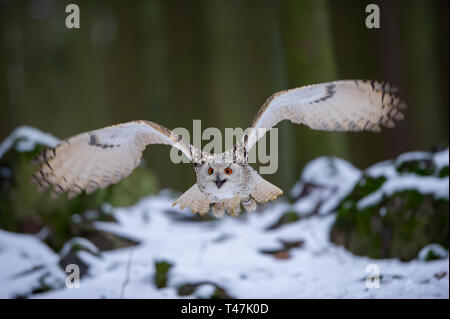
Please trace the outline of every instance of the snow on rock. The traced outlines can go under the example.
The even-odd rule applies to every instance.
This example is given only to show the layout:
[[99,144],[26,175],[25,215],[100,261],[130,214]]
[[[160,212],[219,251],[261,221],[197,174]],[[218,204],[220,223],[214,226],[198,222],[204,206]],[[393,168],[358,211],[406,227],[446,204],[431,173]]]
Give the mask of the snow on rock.
[[35,236],[8,232],[0,230],[0,298],[12,298],[20,296],[28,296],[34,289],[42,289],[44,285],[53,288],[59,288],[65,283],[65,275],[58,265],[58,255],[51,250]]
[[442,258],[447,258],[448,254],[448,252],[445,248],[438,244],[430,244],[426,246],[419,252],[418,259],[423,261],[427,261],[430,256],[437,259]]
[[388,161],[376,164],[365,171],[365,174],[371,177],[378,177],[383,176],[388,179],[382,184],[381,188],[365,197],[358,202],[358,209],[362,209],[369,206],[375,205],[381,201],[384,196],[389,196],[395,193],[407,190],[416,190],[423,194],[433,194],[435,198],[445,199],[449,200],[449,177],[440,178],[435,175],[427,176],[423,176],[411,173],[401,173],[396,170],[401,164],[410,161],[432,160],[435,163],[437,173],[443,167],[448,166],[449,160],[449,150],[448,149],[433,154],[426,152],[411,152],[400,155],[394,162]]
[[86,250],[91,253],[95,255],[99,255],[100,253],[99,249],[91,242],[88,240],[84,238],[78,237],[74,237],[65,243],[59,254],[61,256],[59,257],[64,257],[69,254],[70,251],[76,247],[77,247],[77,250],[82,250],[80,249]]
[[389,178],[396,177],[402,174],[397,171],[397,167],[398,167],[406,162],[413,161],[431,161],[436,167],[437,172],[444,167],[448,167],[449,163],[449,149],[445,149],[445,150],[434,153],[419,151],[410,152],[402,154],[395,159],[395,161],[390,160],[374,164],[374,165],[365,170],[365,174],[369,176],[374,178],[382,176]]
[[377,178],[383,176],[387,178],[395,177],[398,176],[398,173],[395,166],[394,161],[390,160],[386,161],[384,161],[373,165],[365,170],[365,175],[369,176],[370,177]]
[[194,294],[196,298],[207,298],[211,297],[216,289],[216,288],[214,285],[210,284],[203,284],[199,286],[198,286]]
[[397,167],[399,166],[403,163],[409,161],[418,161],[431,159],[432,157],[431,153],[422,151],[412,151],[414,152],[409,152],[402,154],[398,156],[395,162]]
[[438,169],[440,169],[447,166],[448,168],[449,164],[449,150],[447,147],[447,149],[433,154],[433,160]]
[[449,177],[440,179],[430,176],[419,176],[412,174],[407,174],[409,175],[397,176],[397,178],[387,180],[378,190],[365,197],[358,202],[358,209],[362,209],[366,207],[375,205],[381,201],[383,197],[392,195],[392,194],[406,190],[416,190],[423,194],[433,194],[436,198],[449,199]]
[[15,141],[18,141],[15,147],[17,151],[21,152],[25,152],[33,150],[36,144],[41,144],[50,147],[54,147],[59,143],[59,139],[47,133],[43,133],[43,132],[35,128],[27,126],[20,126],[15,129],[0,145],[0,158],[13,146]]
[[303,172],[300,180],[294,187],[291,192],[291,196],[295,198],[299,198],[293,206],[294,210],[301,214],[309,214],[318,207],[318,214],[324,214],[333,210],[339,203],[352,189],[361,176],[361,172],[351,164],[341,159],[333,157],[320,157],[307,164]]

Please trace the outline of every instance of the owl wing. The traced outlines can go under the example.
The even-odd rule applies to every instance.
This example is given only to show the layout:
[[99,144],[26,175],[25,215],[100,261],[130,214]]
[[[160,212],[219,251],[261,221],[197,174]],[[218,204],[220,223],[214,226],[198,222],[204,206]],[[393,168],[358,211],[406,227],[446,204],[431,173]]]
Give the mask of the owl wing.
[[54,148],[45,150],[35,158],[34,163],[40,166],[33,176],[33,181],[39,184],[41,189],[52,187],[52,194],[56,195],[68,191],[68,198],[73,198],[84,190],[89,194],[99,188],[105,188],[112,183],[116,183],[127,176],[139,165],[143,151],[148,144],[165,144],[173,146],[179,149],[191,160],[193,152],[198,150],[184,142],[180,136],[176,136],[173,132],[158,124],[148,121],[134,121],[103,128],[80,134],[63,141]]
[[395,126],[394,120],[400,120],[404,117],[401,111],[406,108],[406,104],[395,95],[396,89],[388,83],[358,80],[344,80],[306,86],[278,92],[269,97],[260,109],[241,140],[248,150],[269,130],[278,123],[284,120],[289,120],[294,123],[304,124],[315,130],[336,131],[360,131],[367,130],[376,132],[380,131],[380,125],[391,127]]

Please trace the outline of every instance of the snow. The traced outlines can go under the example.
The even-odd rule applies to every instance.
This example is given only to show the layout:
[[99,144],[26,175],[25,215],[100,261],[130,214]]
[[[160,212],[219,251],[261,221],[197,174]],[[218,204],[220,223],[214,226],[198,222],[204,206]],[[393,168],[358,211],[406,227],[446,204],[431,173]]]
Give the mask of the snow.
[[63,247],[60,252],[60,257],[64,257],[71,251],[72,247],[77,246],[92,253],[93,254],[99,254],[100,252],[98,248],[92,243],[88,240],[84,238],[78,237],[74,237],[65,243]]
[[0,230],[0,298],[8,298],[22,295],[26,295],[34,289],[39,287],[39,280],[43,280],[49,285],[53,287],[60,287],[63,283],[65,279],[65,273],[58,267],[58,256],[36,237],[32,235],[18,234]]
[[434,163],[438,172],[444,167],[449,165],[449,150],[448,148],[444,150],[437,152],[433,154],[428,152],[418,151],[410,152],[402,154],[394,161],[390,160],[374,164],[374,165],[365,170],[366,175],[376,178],[382,176],[389,178],[396,177],[400,175],[395,168],[408,161],[432,160]]
[[311,162],[305,167],[300,180],[294,187],[291,192],[291,196],[295,198],[299,196],[308,184],[315,185],[308,194],[294,205],[294,210],[301,214],[307,214],[314,210],[320,202],[319,214],[326,214],[333,210],[343,198],[350,193],[354,186],[361,176],[361,172],[351,164],[341,159],[333,157],[319,157]]
[[[290,206],[284,203],[275,204],[262,211],[236,218],[229,217],[205,222],[182,221],[177,216],[180,212],[171,208],[173,198],[159,195],[143,199],[132,207],[114,209],[113,213],[119,223],[96,222],[96,227],[122,235],[138,239],[140,244],[133,247],[103,252],[97,257],[84,251],[79,252],[81,259],[90,266],[88,274],[81,279],[80,288],[61,288],[31,296],[37,298],[179,298],[177,292],[180,285],[191,283],[208,282],[198,287],[193,294],[182,298],[208,297],[214,290],[213,284],[223,287],[230,296],[240,298],[448,298],[449,282],[448,278],[449,264],[448,256],[444,259],[427,262],[419,260],[404,262],[394,259],[377,260],[356,256],[329,241],[328,236],[335,215],[317,215],[268,231],[267,227],[275,222]],[[37,281],[37,276],[17,277],[11,276],[34,266],[44,264],[58,274],[60,281],[62,272],[57,266],[58,255],[52,252],[34,236],[14,234],[2,231],[0,235],[0,259],[9,263],[2,263],[0,297],[11,297],[24,292]],[[169,271],[167,287],[158,290],[153,282],[155,268],[153,263],[158,260],[166,260],[174,265]],[[306,243],[302,247],[290,249],[289,259],[276,259],[273,255],[261,254],[261,250],[281,248],[281,241],[302,240]],[[376,263],[383,278],[379,289],[366,287],[366,266]],[[20,257],[24,249],[31,258]]]
[[214,285],[210,284],[201,284],[196,290],[194,294],[195,294],[195,297],[200,298],[209,298],[214,292],[216,288]]
[[433,160],[438,169],[439,170],[444,167],[449,165],[449,149],[447,148],[448,149],[435,153],[433,156]]
[[412,151],[414,152],[409,152],[402,154],[398,156],[395,162],[396,162],[396,166],[398,166],[405,162],[410,161],[418,161],[431,159],[431,154],[427,152],[421,151]]
[[395,166],[393,161],[389,160],[390,161],[384,161],[373,165],[365,170],[365,174],[370,177],[377,178],[383,176],[387,178],[390,178],[398,176],[398,173]]
[[433,194],[435,198],[448,199],[449,197],[449,178],[438,178],[430,176],[420,176],[412,174],[406,174],[393,179],[390,179],[383,183],[381,188],[360,200],[357,205],[359,209],[375,205],[381,201],[383,197],[392,195],[392,194],[406,190],[416,190],[423,194]]
[[47,133],[43,133],[43,132],[35,128],[27,126],[20,126],[15,129],[0,145],[0,158],[11,148],[17,139],[16,150],[20,152],[24,152],[33,150],[36,144],[41,144],[50,147],[54,147],[59,143],[59,139]]
[[434,253],[433,254],[440,257],[441,258],[446,258],[448,255],[448,253],[446,249],[440,245],[438,244],[430,244],[421,249],[418,256],[419,260],[426,260],[427,257],[430,251]]
[[374,165],[366,170],[366,175],[373,177],[385,176],[387,179],[378,190],[361,199],[358,203],[358,209],[361,209],[378,204],[385,196],[389,196],[397,192],[408,190],[416,190],[423,194],[433,194],[435,198],[449,199],[449,177],[439,178],[435,176],[422,176],[410,173],[398,173],[395,167],[406,161],[429,159],[434,161],[438,171],[443,167],[448,166],[449,160],[449,150],[447,149],[433,154],[425,152],[411,152],[400,155],[396,160],[395,164],[391,161],[382,162]]

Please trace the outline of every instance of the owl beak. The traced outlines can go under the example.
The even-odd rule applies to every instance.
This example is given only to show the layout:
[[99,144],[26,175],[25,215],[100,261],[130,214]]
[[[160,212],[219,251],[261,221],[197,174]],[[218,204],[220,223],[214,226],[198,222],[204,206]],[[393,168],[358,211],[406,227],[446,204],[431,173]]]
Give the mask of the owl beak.
[[227,180],[228,179],[220,180],[218,176],[217,176],[215,181],[214,181],[218,189],[219,187],[219,190],[222,186]]

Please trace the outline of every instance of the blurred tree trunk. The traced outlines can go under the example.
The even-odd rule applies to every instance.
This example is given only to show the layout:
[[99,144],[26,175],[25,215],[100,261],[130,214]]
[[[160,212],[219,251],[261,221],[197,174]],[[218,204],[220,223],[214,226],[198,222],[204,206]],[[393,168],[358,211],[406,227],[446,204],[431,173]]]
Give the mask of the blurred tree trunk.
[[[348,141],[352,146],[351,161],[363,168],[369,165],[387,158],[392,158],[404,152],[419,149],[426,150],[440,142],[448,144],[448,120],[439,114],[448,114],[448,1],[373,1],[380,6],[381,21],[380,29],[366,29],[365,24],[366,13],[364,8],[367,4],[356,0],[339,2],[329,1],[333,14],[331,18],[339,74],[339,78],[362,78],[388,81],[399,88],[399,96],[408,103],[405,120],[399,123],[395,129],[384,129],[380,134],[366,133],[348,133]],[[436,61],[446,61],[446,65],[440,68]],[[442,10],[447,17],[437,18]],[[438,44],[437,38],[446,40]],[[439,33],[445,32],[447,37]],[[444,7],[440,11],[437,7]],[[437,27],[438,22],[442,25]]]
[[[284,65],[282,53],[282,44],[279,38],[279,34],[276,7],[265,2],[255,6],[255,2],[231,1],[207,1],[205,5],[205,17],[208,28],[208,41],[211,57],[209,71],[210,105],[214,111],[208,123],[212,126],[217,127],[225,134],[225,128],[239,128],[246,129],[259,109],[270,95],[276,91],[285,88],[285,82]],[[267,177],[270,181],[282,186],[290,186],[287,181],[292,175],[292,158],[285,155],[290,149],[281,147],[283,136],[279,136],[280,146],[278,155],[278,173]],[[259,162],[252,167],[256,169],[269,164]],[[269,147],[265,154],[269,154]]]
[[[191,134],[191,143],[193,143],[192,136],[193,120],[197,119],[206,120],[213,107],[208,107],[208,81],[207,76],[208,54],[205,38],[205,26],[203,20],[202,9],[203,3],[199,1],[192,2],[186,1],[169,1],[164,3],[164,11],[165,15],[163,27],[166,31],[166,35],[167,87],[168,92],[165,117],[160,123],[171,129],[178,127],[186,128]],[[165,167],[157,165],[163,173],[161,177],[163,184],[181,191],[195,184],[195,175],[191,165],[187,164],[174,165],[170,162],[169,151],[164,147]],[[204,128],[205,123],[202,122]]]
[[[279,175],[281,179],[279,184],[282,189],[290,189],[298,179],[298,172],[301,168],[299,166],[299,161],[296,157],[295,146],[294,129],[291,123],[284,121],[278,125],[279,131],[278,139],[279,141],[279,156],[278,154]],[[272,56],[272,70],[275,87],[275,91],[280,91],[289,88],[287,73],[286,59],[281,27],[281,15],[280,8],[277,1],[273,0],[270,4],[271,11],[272,13],[268,22],[270,29]]]
[[[286,59],[288,83],[288,88],[323,82],[337,80],[337,73],[330,30],[329,14],[326,0],[310,1],[285,0],[280,5],[280,15]],[[295,145],[294,160],[301,164],[300,168],[307,162],[318,156],[331,155],[344,157],[348,154],[346,136],[341,133],[331,133],[314,131],[304,125],[297,125],[292,128]],[[298,174],[300,170],[294,173]]]
[[[381,29],[367,29],[365,25],[365,20],[368,14],[365,10],[367,3],[355,0],[348,0],[339,2],[333,1],[329,1],[330,8],[333,13],[330,20],[333,32],[333,39],[335,50],[336,63],[338,66],[338,78],[343,79],[363,79],[386,80],[390,81],[393,85],[400,86],[399,79],[395,80],[383,74],[383,64],[381,60],[383,51],[379,49],[380,39],[382,36],[386,36],[395,41],[393,34],[384,34],[384,29],[388,30],[386,23],[386,13],[383,5],[375,1],[380,6],[381,22]],[[375,134],[370,132],[346,133],[351,149],[348,159],[353,163],[357,163],[360,168],[364,168],[377,161],[385,159],[386,154],[385,150],[392,139],[385,137],[390,133],[389,130],[384,130],[379,134]],[[395,53],[392,47],[387,55]],[[385,33],[391,33],[390,29]],[[400,68],[399,64],[396,68]]]
[[[437,62],[437,37],[442,36],[437,33],[436,25],[432,10],[435,3],[431,1],[425,1],[416,0],[412,1],[406,1],[401,4],[397,3],[398,11],[401,12],[402,42],[402,46],[404,50],[404,58],[408,66],[403,70],[405,75],[408,88],[408,95],[410,102],[410,106],[408,114],[412,121],[412,131],[417,142],[415,143],[422,149],[427,150],[434,146],[439,142],[448,138],[442,124],[441,110],[443,102],[439,80],[439,75],[440,67]],[[407,11],[403,10],[404,6],[408,7]],[[448,124],[448,117],[446,120]]]

